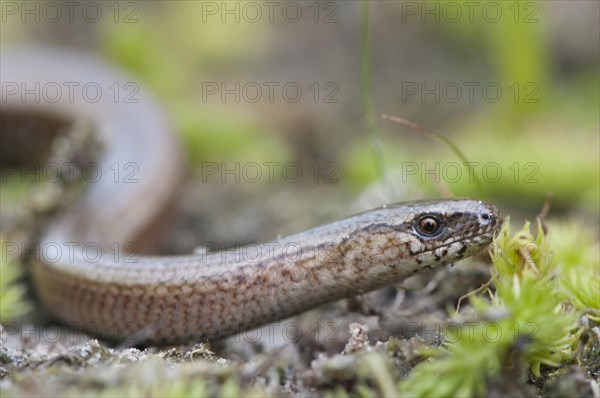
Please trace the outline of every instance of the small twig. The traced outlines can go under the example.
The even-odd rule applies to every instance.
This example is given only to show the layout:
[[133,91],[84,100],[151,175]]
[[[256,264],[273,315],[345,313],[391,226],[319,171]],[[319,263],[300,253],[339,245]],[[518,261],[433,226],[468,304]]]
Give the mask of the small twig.
[[[439,141],[448,146],[453,153],[465,164],[469,163],[466,157],[462,152],[452,141],[445,137],[416,123],[410,121],[396,116],[383,114],[381,116],[382,120],[383,119],[392,121],[410,128],[420,133],[428,135],[434,139]],[[479,191],[483,195],[484,193],[483,188],[478,178],[474,175],[474,181]]]
[[478,288],[472,291],[461,296],[458,301],[456,309],[456,315],[459,312],[461,304],[463,300],[472,296],[476,294],[478,294],[489,288],[491,284],[494,279],[493,275],[487,282],[483,284]]
[[553,197],[553,193],[552,192],[548,192],[543,206],[540,212],[537,216],[537,217],[541,224],[544,233],[547,233],[547,225],[545,224],[545,220],[550,211]]

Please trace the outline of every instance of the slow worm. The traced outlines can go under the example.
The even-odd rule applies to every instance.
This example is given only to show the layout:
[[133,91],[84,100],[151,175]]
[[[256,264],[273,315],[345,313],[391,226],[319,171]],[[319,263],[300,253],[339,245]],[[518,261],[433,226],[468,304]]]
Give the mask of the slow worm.
[[[168,343],[222,337],[294,315],[325,303],[370,291],[402,280],[421,271],[454,262],[484,248],[501,225],[501,216],[495,207],[482,201],[467,199],[446,199],[403,203],[372,210],[271,242],[222,252],[170,257],[129,257],[113,249],[135,239],[168,201],[181,176],[180,153],[160,108],[146,92],[138,91],[138,103],[120,103],[107,92],[116,81],[123,85],[132,79],[97,59],[58,50],[2,50],[2,83],[12,94],[3,93],[3,112],[20,111],[50,113],[72,120],[88,118],[97,125],[99,134],[109,147],[98,166],[105,172],[114,164],[136,163],[138,183],[129,184],[106,177],[92,184],[75,206],[53,223],[42,239],[40,253],[32,268],[32,276],[37,294],[46,307],[61,320],[98,336],[116,340],[141,335],[145,342]],[[34,101],[13,92],[14,82],[27,85],[74,82],[94,82],[105,90],[105,96],[95,103],[77,96],[73,102],[64,96],[58,101]],[[105,249],[91,261],[84,249],[86,242],[95,242]]]

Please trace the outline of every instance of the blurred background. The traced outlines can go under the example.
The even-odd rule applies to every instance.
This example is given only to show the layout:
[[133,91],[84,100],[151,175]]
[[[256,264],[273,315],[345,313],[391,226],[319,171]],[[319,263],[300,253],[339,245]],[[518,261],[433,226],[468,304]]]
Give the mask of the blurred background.
[[[471,196],[496,202],[505,213],[532,220],[542,207],[548,191],[553,193],[552,216],[580,216],[597,224],[599,213],[599,6],[598,1],[453,2],[349,1],[217,2],[208,1],[76,2],[71,6],[50,2],[2,2],[2,47],[31,44],[66,47],[95,54],[124,69],[158,97],[186,154],[187,176],[179,202],[174,232],[163,240],[160,251],[184,254],[207,239],[234,245],[271,238],[386,203],[436,196]],[[203,167],[210,162],[226,165],[277,162],[274,180],[263,177],[257,181],[226,179],[205,175]],[[429,136],[379,117],[384,113],[413,121],[447,138],[462,151],[471,168],[450,147]],[[24,189],[9,180],[2,183],[2,202],[19,201]],[[302,178],[285,178],[280,168],[289,163],[301,166]],[[3,141],[3,158],[19,147]]]
[[[1,1],[0,6],[0,56],[7,49],[31,47],[58,52],[63,48],[92,55],[125,71],[133,85],[151,91],[167,117],[182,150],[183,182],[174,196],[168,224],[159,225],[163,236],[148,251],[170,254],[187,254],[200,245],[224,248],[273,239],[384,204],[423,198],[468,196],[493,202],[513,221],[513,232],[540,213],[550,192],[553,198],[548,218],[555,222],[553,249],[573,264],[591,264],[590,268],[571,268],[571,290],[594,297],[600,203],[600,1],[324,1]],[[20,395],[84,395],[65,388],[91,386],[109,396],[124,396],[122,390],[111,390],[114,378],[124,378],[128,396],[184,396],[184,387],[164,381],[174,372],[198,386],[189,396],[241,396],[238,385],[260,386],[267,379],[273,394],[348,396],[342,386],[355,386],[355,375],[347,365],[352,356],[338,355],[350,339],[349,324],[367,324],[371,341],[391,341],[384,356],[396,363],[393,382],[386,379],[385,364],[354,356],[377,380],[391,383],[392,389],[356,390],[360,396],[396,395],[394,384],[421,360],[414,356],[425,345],[403,326],[419,324],[436,347],[444,340],[442,335],[426,333],[445,323],[460,297],[490,281],[490,269],[484,261],[468,261],[360,297],[320,307],[295,318],[307,333],[294,344],[281,340],[251,343],[233,337],[217,345],[195,345],[189,356],[184,349],[160,353],[160,362],[145,361],[158,351],[111,350],[86,336],[52,332],[53,326],[25,293],[20,267],[5,266],[7,253],[0,253],[0,340],[0,390],[16,385]],[[60,120],[22,118],[17,120],[0,111],[0,242],[35,242],[46,226],[59,223],[35,215],[53,210],[52,199],[74,215],[72,198],[50,189],[38,190],[34,181],[8,172],[9,167],[45,161],[62,147],[54,137],[65,126]],[[529,344],[529,334],[496,361],[509,369],[489,396],[545,396],[537,390],[527,395],[511,388],[516,384],[542,384],[549,372],[536,379],[514,362]],[[573,386],[598,375],[597,349],[590,350],[589,375],[569,370],[567,389],[546,396],[574,396]],[[115,223],[118,230],[152,198],[141,195]],[[385,114],[405,119],[437,133],[436,137],[381,117]],[[112,208],[85,213],[77,222],[91,226]],[[132,163],[152,145],[142,139],[130,147]],[[538,309],[530,311],[535,322],[560,321],[560,317]],[[146,188],[152,193],[171,186],[158,178]],[[179,360],[198,367],[189,375],[173,364]],[[426,380],[442,385],[450,379],[435,371]],[[488,344],[467,359],[488,358]],[[4,348],[7,341],[26,350],[15,354]],[[323,353],[342,360],[329,369]],[[572,370],[586,358],[579,355],[567,363]],[[40,61],[39,70],[51,77],[52,67]],[[14,320],[23,319],[23,339],[16,328]],[[143,383],[140,391],[128,388],[137,378]],[[490,312],[494,321],[507,316],[506,312]],[[7,86],[2,85],[2,106],[6,109]],[[457,373],[468,378],[473,374],[460,366]],[[216,362],[218,366],[204,366],[201,358]],[[260,389],[247,396],[265,396]],[[39,324],[43,340],[35,339]],[[123,87],[124,96],[137,93]],[[575,335],[586,336],[582,325]],[[333,325],[336,339],[328,339]],[[590,331],[587,345],[596,340]],[[161,158],[154,161],[167,168]]]

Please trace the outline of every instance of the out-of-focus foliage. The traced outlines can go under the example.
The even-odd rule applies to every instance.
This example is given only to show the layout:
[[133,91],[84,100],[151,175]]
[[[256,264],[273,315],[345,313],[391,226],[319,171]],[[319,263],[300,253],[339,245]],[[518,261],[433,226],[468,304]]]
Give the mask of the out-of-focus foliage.
[[21,271],[17,263],[14,262],[5,251],[6,248],[4,239],[0,236],[0,322],[9,322],[23,315],[30,310],[30,304],[26,299],[26,288],[17,282],[21,276]]
[[[456,5],[465,12],[472,6],[474,16],[471,23],[467,16],[459,19],[457,23],[442,23],[438,26],[449,34],[449,41],[455,43],[469,42],[472,47],[484,53],[488,61],[494,70],[497,82],[503,87],[513,86],[516,93],[518,87],[513,84],[519,83],[521,94],[529,90],[523,90],[526,84],[535,82],[535,90],[546,96],[553,67],[549,53],[548,42],[545,34],[547,21],[541,8],[539,1],[517,2],[499,2],[488,5],[461,0]],[[530,103],[522,101],[501,101],[505,108],[500,110],[496,121],[507,126],[518,125],[522,117],[526,117],[527,113],[537,110],[538,102]],[[521,135],[518,130],[507,129],[506,133],[515,136]],[[533,93],[533,85],[529,92]],[[486,15],[485,19],[480,15]]]
[[290,155],[288,148],[278,136],[266,131],[248,113],[225,114],[216,110],[203,100],[201,87],[206,71],[221,67],[223,62],[234,62],[255,48],[240,46],[241,39],[254,36],[259,44],[262,30],[261,25],[243,24],[234,24],[233,29],[229,24],[207,22],[202,24],[189,20],[201,16],[201,2],[182,2],[180,7],[166,7],[161,17],[162,24],[158,27],[150,23],[153,18],[140,18],[136,24],[108,24],[103,31],[103,49],[109,57],[142,79],[158,96],[163,105],[167,107],[169,116],[181,138],[192,166],[211,160],[228,161],[226,160],[262,162],[287,161]]
[[555,255],[554,261],[558,276],[557,279],[558,287],[562,294],[566,296],[572,305],[576,307],[578,311],[585,311],[588,317],[600,323],[600,252],[599,243],[591,227],[572,222],[554,223],[550,225],[551,234],[550,239]]
[[[393,182],[404,187],[396,192],[421,192],[422,196],[444,193],[460,196],[497,197],[509,200],[518,196],[521,202],[541,204],[548,191],[553,191],[557,206],[580,206],[598,216],[600,184],[598,156],[598,111],[600,107],[599,78],[596,67],[565,77],[558,74],[555,56],[551,56],[547,22],[549,18],[540,2],[519,3],[515,2],[496,3],[488,9],[498,9],[502,16],[496,24],[482,19],[482,3],[471,21],[466,15],[469,6],[458,1],[451,9],[460,9],[463,13],[457,22],[432,24],[432,28],[440,30],[445,45],[465,54],[465,59],[482,58],[492,73],[486,80],[504,89],[498,101],[480,104],[478,110],[466,119],[457,118],[461,123],[435,132],[448,137],[461,149],[473,166],[467,166],[446,147],[433,140],[425,143],[413,139],[420,133],[384,120],[379,122],[385,132],[384,158],[389,169],[396,169],[401,177]],[[377,178],[365,141],[359,141],[348,147],[343,157],[341,167],[350,183],[360,188]],[[444,7],[443,3],[428,5],[429,9]],[[428,128],[428,120],[413,120]],[[481,184],[477,184],[471,177],[472,172]],[[388,200],[404,200],[405,196]],[[405,117],[399,108],[398,116]]]

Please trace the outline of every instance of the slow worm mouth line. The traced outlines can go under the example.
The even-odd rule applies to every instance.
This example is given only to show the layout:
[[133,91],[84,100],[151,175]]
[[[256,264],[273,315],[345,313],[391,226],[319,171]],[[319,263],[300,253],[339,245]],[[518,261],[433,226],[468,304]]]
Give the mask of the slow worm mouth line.
[[[498,230],[495,229],[478,235],[454,241],[446,245],[441,246],[434,249],[417,253],[413,256],[424,255],[434,253],[442,248],[447,248],[454,244],[461,243],[474,240],[474,239],[484,237],[487,235],[490,235],[490,238],[493,238],[494,233]],[[476,248],[482,246],[488,245],[492,243],[492,239],[489,240],[491,241],[482,245],[478,244],[471,245],[464,251],[467,252],[471,248],[475,247]]]

